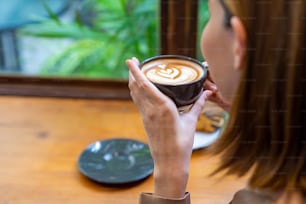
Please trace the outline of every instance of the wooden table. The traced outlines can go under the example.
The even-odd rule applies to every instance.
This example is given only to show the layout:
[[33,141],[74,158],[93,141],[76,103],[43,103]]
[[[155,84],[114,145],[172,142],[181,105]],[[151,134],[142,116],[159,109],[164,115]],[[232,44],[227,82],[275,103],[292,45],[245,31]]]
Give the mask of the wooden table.
[[[153,181],[152,176],[136,185],[123,188],[111,188],[92,182],[79,173],[77,165],[78,156],[86,146],[97,140],[120,137],[136,139],[147,143],[139,112],[131,101],[67,99],[0,96],[0,103],[0,204],[89,204],[137,204],[140,191],[153,192]],[[204,150],[197,150],[192,157],[190,178],[187,190],[191,192],[193,204],[207,203],[212,204],[226,204],[231,199],[234,192],[244,186],[244,180],[228,177],[221,179],[207,177],[211,170],[215,168],[218,158],[208,157]]]

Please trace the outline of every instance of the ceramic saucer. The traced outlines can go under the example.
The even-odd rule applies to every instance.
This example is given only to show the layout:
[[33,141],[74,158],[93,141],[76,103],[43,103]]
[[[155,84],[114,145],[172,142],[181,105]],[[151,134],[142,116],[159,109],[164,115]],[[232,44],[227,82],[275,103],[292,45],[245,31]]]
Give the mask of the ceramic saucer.
[[118,138],[116,139],[111,139],[107,140],[97,141],[89,145],[80,155],[78,161],[78,166],[81,173],[92,180],[100,183],[117,185],[115,184],[126,184],[142,180],[150,175],[153,171],[153,163],[149,149],[148,145],[143,143],[139,141],[128,139]]

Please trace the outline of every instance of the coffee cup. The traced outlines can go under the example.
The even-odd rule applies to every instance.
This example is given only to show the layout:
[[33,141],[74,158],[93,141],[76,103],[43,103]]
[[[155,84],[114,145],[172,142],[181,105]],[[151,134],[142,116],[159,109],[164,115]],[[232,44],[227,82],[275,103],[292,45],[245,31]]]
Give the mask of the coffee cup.
[[207,76],[207,67],[196,59],[190,57],[178,55],[160,55],[145,60],[140,64],[140,68],[149,81],[150,81],[162,92],[174,101],[180,113],[187,112],[192,106],[202,93],[204,81]]

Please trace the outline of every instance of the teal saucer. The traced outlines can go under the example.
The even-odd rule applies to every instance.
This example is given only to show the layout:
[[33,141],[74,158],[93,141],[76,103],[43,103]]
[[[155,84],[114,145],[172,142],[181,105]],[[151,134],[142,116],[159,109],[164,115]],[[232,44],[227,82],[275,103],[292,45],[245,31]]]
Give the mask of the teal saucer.
[[98,183],[114,185],[128,184],[140,181],[152,174],[153,170],[153,162],[148,145],[143,143],[139,141],[128,139],[118,138],[116,139],[111,139],[107,140],[97,141],[89,145],[80,155],[78,161],[78,166],[81,173],[90,179]]

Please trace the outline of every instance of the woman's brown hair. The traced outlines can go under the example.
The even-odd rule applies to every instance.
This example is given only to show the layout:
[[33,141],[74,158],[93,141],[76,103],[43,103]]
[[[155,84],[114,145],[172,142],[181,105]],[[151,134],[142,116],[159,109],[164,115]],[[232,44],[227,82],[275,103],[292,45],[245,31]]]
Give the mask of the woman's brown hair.
[[221,153],[221,163],[216,172],[225,170],[227,174],[234,174],[242,176],[251,171],[249,183],[251,188],[264,189],[273,191],[298,190],[306,194],[306,0],[271,0],[267,1],[245,0],[224,0],[224,4],[233,15],[239,17],[245,26],[248,38],[245,65],[237,93],[232,105],[229,121],[220,139],[213,145],[211,150],[215,154]]

